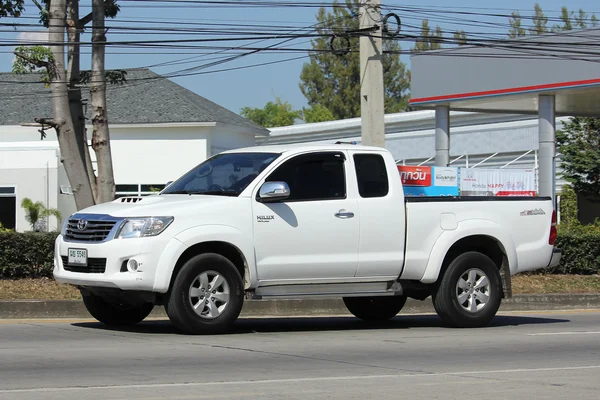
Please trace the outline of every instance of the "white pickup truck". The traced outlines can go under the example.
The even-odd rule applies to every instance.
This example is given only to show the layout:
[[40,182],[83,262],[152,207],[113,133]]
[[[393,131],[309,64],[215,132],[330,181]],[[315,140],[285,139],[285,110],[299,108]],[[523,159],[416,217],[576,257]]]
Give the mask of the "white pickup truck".
[[556,236],[555,215],[551,198],[473,197],[405,198],[399,172],[391,154],[384,149],[344,144],[256,147],[222,152],[195,167],[155,196],[119,199],[85,209],[69,217],[55,243],[54,277],[57,281],[78,286],[90,315],[106,324],[135,324],[147,317],[155,305],[164,305],[172,324],[188,334],[225,332],[239,315],[244,300],[324,297],[341,297],[351,314],[366,320],[383,320],[395,317],[409,297],[423,300],[431,295],[436,312],[446,324],[457,327],[486,326],[498,311],[502,298],[511,297],[511,275],[558,264],[562,252],[553,246]]

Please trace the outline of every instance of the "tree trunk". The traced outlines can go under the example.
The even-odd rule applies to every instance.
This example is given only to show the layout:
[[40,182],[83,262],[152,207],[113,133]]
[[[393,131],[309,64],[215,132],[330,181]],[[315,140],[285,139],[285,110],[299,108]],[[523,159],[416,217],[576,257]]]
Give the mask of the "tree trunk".
[[97,199],[97,189],[96,180],[88,146],[87,134],[85,126],[85,115],[82,102],[82,95],[80,85],[80,58],[81,54],[80,49],[80,39],[82,27],[79,20],[79,0],[67,0],[68,12],[67,18],[68,56],[67,55],[68,64],[67,71],[68,77],[70,110],[73,121],[80,156],[85,160],[86,170],[95,199]]
[[49,12],[49,41],[54,60],[50,64],[53,111],[53,119],[52,124],[57,133],[62,160],[69,180],[73,189],[76,205],[79,210],[95,204],[94,198],[84,162],[78,147],[76,134],[70,110],[67,83],[67,79],[64,62],[65,56],[65,45],[64,41],[66,20],[66,0],[51,0]]
[[106,102],[105,57],[105,11],[104,0],[92,0],[92,69],[90,90],[91,94],[93,135],[92,136],[92,146],[96,154],[98,170],[97,187],[97,197],[98,203],[113,201],[115,194],[115,187],[111,153]]

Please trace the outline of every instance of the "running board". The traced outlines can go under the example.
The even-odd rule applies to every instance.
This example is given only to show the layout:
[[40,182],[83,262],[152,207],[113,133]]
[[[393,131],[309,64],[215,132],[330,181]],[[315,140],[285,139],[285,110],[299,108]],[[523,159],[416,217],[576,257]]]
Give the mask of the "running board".
[[265,298],[272,298],[283,299],[287,298],[292,299],[308,297],[314,298],[325,297],[355,297],[378,296],[395,296],[402,295],[402,288],[399,282],[368,282],[364,283],[328,284],[283,285],[259,287],[253,292],[247,294],[247,298],[257,300]]

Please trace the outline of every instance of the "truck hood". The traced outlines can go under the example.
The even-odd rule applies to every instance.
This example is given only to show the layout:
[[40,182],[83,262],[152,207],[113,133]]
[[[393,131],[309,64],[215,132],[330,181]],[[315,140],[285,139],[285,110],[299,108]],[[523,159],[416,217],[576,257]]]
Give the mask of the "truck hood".
[[193,213],[200,210],[215,206],[221,206],[240,200],[236,197],[232,197],[209,195],[197,195],[175,194],[173,195],[154,195],[142,197],[125,197],[117,199],[112,202],[104,203],[86,208],[77,212],[77,214],[107,214],[116,217],[135,217],[158,216],[174,216]]

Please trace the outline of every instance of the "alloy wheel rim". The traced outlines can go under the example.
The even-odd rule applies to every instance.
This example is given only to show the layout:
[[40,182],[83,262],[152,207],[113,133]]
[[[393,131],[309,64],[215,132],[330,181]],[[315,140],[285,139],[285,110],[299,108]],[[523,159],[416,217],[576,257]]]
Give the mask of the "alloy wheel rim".
[[480,311],[489,303],[490,297],[490,282],[488,276],[481,270],[477,268],[471,268],[466,271],[460,276],[456,285],[455,295],[458,302],[462,309],[470,313],[475,313]]
[[213,319],[219,317],[225,310],[229,304],[230,296],[230,290],[228,282],[219,272],[212,271],[205,271],[198,275],[192,282],[189,289],[189,301],[195,313],[200,317],[204,319]]

